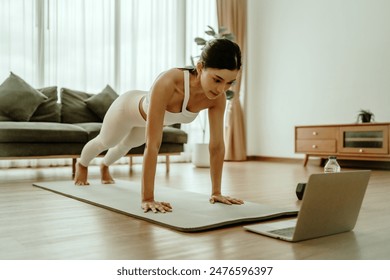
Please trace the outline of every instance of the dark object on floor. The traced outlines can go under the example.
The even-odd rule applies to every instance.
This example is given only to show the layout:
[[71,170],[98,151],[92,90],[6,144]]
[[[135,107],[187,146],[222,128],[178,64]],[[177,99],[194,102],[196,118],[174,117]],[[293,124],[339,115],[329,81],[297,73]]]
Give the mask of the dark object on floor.
[[301,200],[302,200],[304,193],[306,185],[306,183],[298,183],[297,187],[296,188],[296,194],[298,199]]

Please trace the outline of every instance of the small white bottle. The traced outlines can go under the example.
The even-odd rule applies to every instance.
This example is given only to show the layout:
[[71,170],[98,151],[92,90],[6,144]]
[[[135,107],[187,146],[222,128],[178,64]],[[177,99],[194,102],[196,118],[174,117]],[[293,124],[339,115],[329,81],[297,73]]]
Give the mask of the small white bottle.
[[341,169],[340,166],[337,161],[336,156],[329,156],[328,160],[324,167],[324,173],[331,173],[340,172]]

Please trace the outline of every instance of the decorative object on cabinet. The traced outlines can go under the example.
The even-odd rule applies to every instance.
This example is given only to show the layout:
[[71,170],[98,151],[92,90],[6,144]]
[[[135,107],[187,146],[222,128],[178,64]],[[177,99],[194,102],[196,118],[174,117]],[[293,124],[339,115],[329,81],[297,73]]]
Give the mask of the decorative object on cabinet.
[[375,115],[369,110],[365,110],[361,109],[359,112],[357,119],[357,122],[365,123],[369,123],[374,121],[374,119]]

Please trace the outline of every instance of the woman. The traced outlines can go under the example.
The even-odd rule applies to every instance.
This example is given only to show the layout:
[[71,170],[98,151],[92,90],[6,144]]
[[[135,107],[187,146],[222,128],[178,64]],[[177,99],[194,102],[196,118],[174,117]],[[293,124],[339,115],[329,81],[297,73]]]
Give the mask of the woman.
[[128,152],[132,148],[146,143],[144,154],[142,174],[142,208],[146,213],[150,210],[154,212],[172,212],[172,206],[167,202],[159,202],[154,199],[154,185],[158,153],[162,138],[163,126],[178,123],[188,123],[194,120],[201,110],[208,109],[210,129],[210,171],[212,186],[211,203],[218,202],[229,204],[243,204],[242,200],[222,195],[221,190],[221,181],[225,150],[223,135],[224,114],[226,103],[225,91],[234,83],[241,66],[241,53],[238,45],[227,39],[217,39],[207,43],[194,70],[174,68],[162,73],[155,81],[149,93],[141,91],[130,91],[119,96],[113,103],[107,112],[99,135],[86,144],[77,165],[75,180],[75,185],[88,185],[87,178],[89,162],[103,151],[108,150],[101,165],[102,183],[109,184],[114,182],[109,172],[109,166]]

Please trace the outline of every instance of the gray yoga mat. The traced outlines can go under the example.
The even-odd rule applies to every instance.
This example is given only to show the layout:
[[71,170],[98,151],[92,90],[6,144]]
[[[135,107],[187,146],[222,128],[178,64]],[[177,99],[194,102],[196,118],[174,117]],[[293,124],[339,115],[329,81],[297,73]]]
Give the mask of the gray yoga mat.
[[210,204],[208,195],[169,188],[156,186],[155,193],[156,200],[170,202],[173,208],[173,212],[167,213],[156,213],[150,212],[144,213],[140,205],[140,183],[117,180],[115,184],[109,185],[105,185],[96,180],[90,180],[90,186],[75,186],[72,180],[68,181],[58,181],[33,183],[33,186],[57,193],[80,201],[133,217],[141,219],[164,226],[180,231],[189,232],[201,231],[234,224],[263,221],[269,219],[297,215],[297,209],[292,209],[280,208],[256,203],[246,202],[242,205],[227,205],[219,203]]

